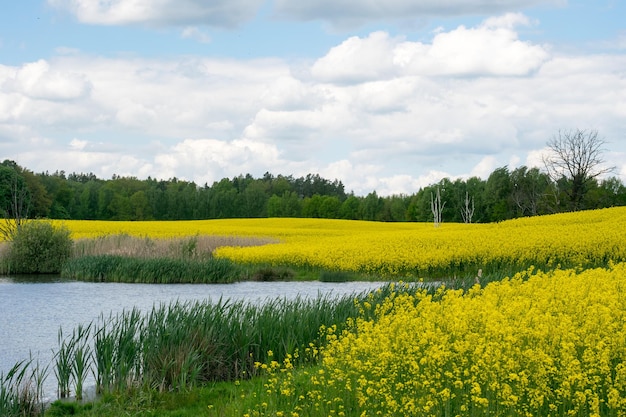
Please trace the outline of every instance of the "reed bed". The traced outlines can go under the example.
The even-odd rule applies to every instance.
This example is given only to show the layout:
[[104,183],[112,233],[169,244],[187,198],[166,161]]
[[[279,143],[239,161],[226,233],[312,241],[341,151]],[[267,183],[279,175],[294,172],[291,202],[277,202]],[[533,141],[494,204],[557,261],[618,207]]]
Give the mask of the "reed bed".
[[97,282],[157,283],[228,283],[238,281],[245,272],[243,268],[226,259],[211,258],[202,260],[162,258],[134,258],[118,255],[100,255],[98,256],[86,256],[69,260],[64,266],[61,272],[62,277],[79,280]]
[[0,373],[0,416],[5,417],[38,416],[43,414],[45,410],[43,390],[42,388],[48,374],[48,367],[43,367],[31,357],[29,360],[24,360],[17,363],[5,374]]
[[213,258],[214,249],[227,245],[242,247],[266,244],[273,240],[267,239],[227,236],[198,236],[159,238],[139,237],[126,234],[100,236],[95,238],[82,238],[75,241],[71,258],[63,267],[61,275],[67,278],[79,280],[101,282],[158,283],[228,283],[240,280],[246,273],[245,269],[225,258]]
[[[367,292],[340,297],[326,295],[315,298],[269,299],[259,304],[230,300],[183,302],[156,305],[144,315],[137,309],[125,310],[115,315],[101,316],[89,325],[75,329],[69,338],[60,341],[60,348],[56,355],[58,367],[61,362],[65,373],[56,372],[61,396],[69,397],[71,389],[77,398],[81,397],[85,374],[94,373],[96,392],[100,394],[134,392],[138,390],[153,392],[184,391],[210,382],[246,379],[258,374],[256,363],[289,358],[296,351],[304,352],[292,361],[302,363],[317,361],[317,356],[310,354],[310,346],[321,346],[326,341],[319,329],[334,326],[341,328],[353,317],[363,313],[360,305],[364,302],[380,302],[393,291],[387,286],[373,293]],[[406,291],[415,292],[417,287],[406,286]]]
[[103,235],[92,238],[80,238],[75,240],[72,254],[74,258],[78,257],[108,255],[116,255],[139,258],[164,258],[204,260],[212,258],[212,254],[217,248],[225,246],[240,247],[258,246],[270,243],[277,243],[276,239],[239,236],[224,236],[202,235],[163,238],[143,237],[127,234],[115,234],[111,235]]

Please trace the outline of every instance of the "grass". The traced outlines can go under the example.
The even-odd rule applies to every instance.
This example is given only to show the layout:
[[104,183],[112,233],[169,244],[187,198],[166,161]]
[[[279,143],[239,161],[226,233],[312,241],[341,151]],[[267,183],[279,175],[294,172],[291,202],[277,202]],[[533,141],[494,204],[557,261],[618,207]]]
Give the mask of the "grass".
[[44,415],[44,407],[42,387],[48,374],[48,368],[42,366],[32,358],[16,363],[6,374],[0,373],[0,416],[5,417],[34,416]]
[[228,283],[240,280],[246,270],[226,259],[210,258],[202,260],[162,258],[137,258],[118,255],[96,255],[71,259],[63,267],[61,274],[64,278],[87,281],[98,282],[157,283]]
[[89,417],[145,416],[162,417],[234,416],[241,417],[243,410],[251,405],[245,398],[241,398],[242,393],[250,393],[257,392],[263,389],[266,378],[262,377],[257,377],[250,380],[244,380],[236,383],[226,382],[211,383],[199,388],[182,392],[172,392],[125,395],[106,395],[96,402],[83,403],[58,401],[53,403],[46,412],[46,417],[60,417],[74,415]]

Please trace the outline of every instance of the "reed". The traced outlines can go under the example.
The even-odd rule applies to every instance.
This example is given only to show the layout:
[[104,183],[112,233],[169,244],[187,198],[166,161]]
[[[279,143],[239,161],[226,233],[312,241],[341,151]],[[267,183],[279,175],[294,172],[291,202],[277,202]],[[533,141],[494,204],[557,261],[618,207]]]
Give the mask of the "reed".
[[0,416],[6,417],[37,416],[43,415],[45,408],[43,393],[43,386],[48,374],[48,367],[43,367],[36,361],[32,357],[28,360],[24,360],[16,363],[6,374],[0,372]]
[[72,258],[87,256],[110,255],[117,255],[142,258],[204,259],[211,258],[214,250],[220,247],[226,246],[243,247],[263,245],[269,243],[276,243],[277,239],[231,236],[195,235],[197,236],[161,239],[133,236],[126,234],[117,234],[115,235],[105,235],[94,238],[81,238],[75,240],[72,254]]
[[66,263],[61,273],[63,277],[79,280],[101,282],[156,283],[227,283],[237,281],[245,272],[241,267],[224,258],[210,258],[202,260],[188,259],[156,258],[134,258],[118,255],[98,255],[74,258]]
[[[392,291],[384,288],[372,293],[364,293],[341,297],[326,295],[315,298],[269,299],[259,304],[221,299],[216,301],[177,302],[157,305],[144,314],[135,309],[100,318],[87,326],[79,326],[68,339],[62,339],[63,333],[59,330],[59,350],[56,355],[56,373],[59,383],[60,398],[70,395],[70,380],[74,381],[77,400],[82,398],[82,385],[89,370],[94,374],[97,393],[129,392],[139,389],[158,392],[183,391],[214,381],[228,381],[251,378],[258,372],[255,362],[281,361],[296,352],[305,352],[311,344],[318,346],[325,342],[320,336],[320,328],[336,325],[340,330],[350,318],[359,314],[361,303],[367,300],[373,303]],[[311,356],[303,354],[293,358],[294,363],[317,360]]]
[[101,314],[99,323],[100,327],[94,332],[94,342],[93,359],[94,369],[92,370],[96,383],[96,394],[102,394],[111,392],[113,388],[114,374],[114,363],[115,345],[112,332],[109,330],[111,326],[107,320],[106,322]]
[[57,388],[58,386],[57,395],[61,398],[67,398],[70,394],[70,383],[72,375],[72,366],[73,344],[73,340],[69,340],[64,337],[62,328],[59,328],[57,340],[58,340],[59,347],[54,356],[55,364],[54,372],[57,380]]
[[80,401],[83,399],[83,386],[89,370],[91,361],[91,345],[89,344],[89,340],[92,323],[86,326],[80,325],[73,331],[71,342],[73,350],[73,356],[71,364],[71,373],[74,383],[76,399]]

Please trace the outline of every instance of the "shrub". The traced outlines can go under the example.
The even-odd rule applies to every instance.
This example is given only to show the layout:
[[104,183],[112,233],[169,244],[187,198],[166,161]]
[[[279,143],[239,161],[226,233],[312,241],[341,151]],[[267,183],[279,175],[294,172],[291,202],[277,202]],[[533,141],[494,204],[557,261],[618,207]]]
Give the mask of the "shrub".
[[67,228],[60,226],[55,226],[48,222],[42,221],[29,221],[21,226],[17,231],[10,245],[8,253],[8,263],[11,273],[59,273],[70,256],[73,242],[70,237],[70,232]]

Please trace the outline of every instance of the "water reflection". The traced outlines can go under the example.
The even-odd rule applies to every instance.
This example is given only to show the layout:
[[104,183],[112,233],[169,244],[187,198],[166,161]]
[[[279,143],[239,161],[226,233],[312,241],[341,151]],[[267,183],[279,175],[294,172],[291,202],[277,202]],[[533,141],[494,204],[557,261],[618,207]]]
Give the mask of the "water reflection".
[[62,278],[59,274],[35,274],[31,275],[25,274],[24,275],[8,276],[0,276],[0,284],[21,283],[48,283],[65,282],[69,282],[70,280]]

